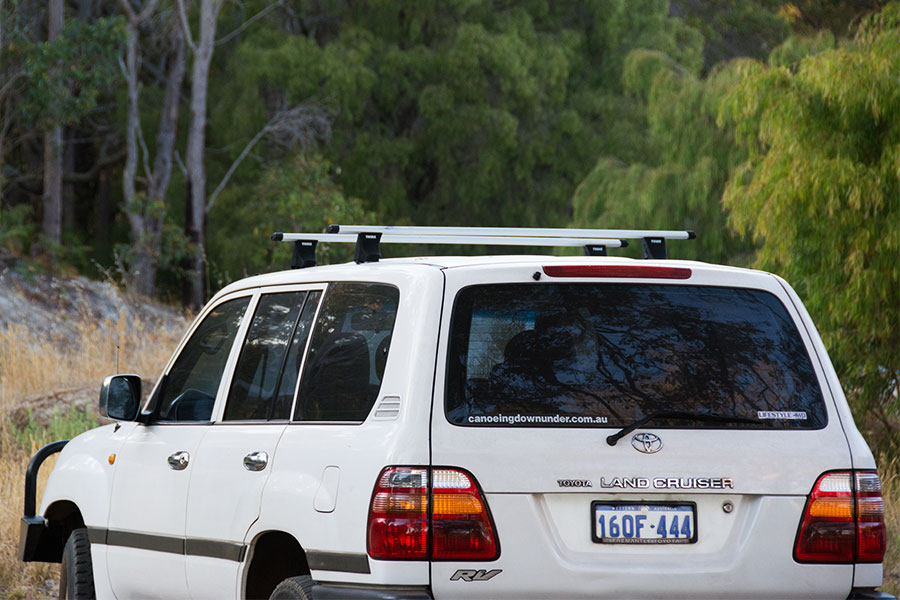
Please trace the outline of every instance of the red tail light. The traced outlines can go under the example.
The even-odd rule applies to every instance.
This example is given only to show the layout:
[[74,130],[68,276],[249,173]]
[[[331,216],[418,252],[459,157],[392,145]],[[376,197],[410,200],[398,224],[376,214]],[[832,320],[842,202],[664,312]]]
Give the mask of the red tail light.
[[886,529],[884,519],[884,512],[885,506],[881,491],[881,483],[876,473],[872,472],[856,472],[857,512],[857,538],[855,563],[879,563],[883,561],[886,548]]
[[544,266],[543,270],[546,275],[553,277],[583,277],[606,278],[642,278],[665,279],[689,279],[692,274],[691,268],[677,267],[669,267],[638,265],[634,266],[626,265],[555,265],[553,266]]
[[497,557],[498,550],[489,513],[483,498],[472,477],[464,472],[454,469],[435,469],[433,476],[433,499],[432,520],[434,531],[434,540],[432,556],[433,560],[491,560]]
[[886,537],[884,519],[884,504],[881,494],[881,483],[875,472],[837,472],[822,475],[815,484],[805,509],[798,534],[794,555],[797,562],[812,563],[849,563],[882,562],[885,553]]
[[428,486],[429,468],[385,468],[379,477],[374,490],[369,512],[367,542],[368,552],[373,558],[384,559],[402,559],[423,560],[428,558]]
[[374,488],[368,519],[367,545],[369,555],[376,559],[397,560],[493,560],[500,554],[488,508],[472,476],[460,469],[415,467],[388,467],[382,471]]

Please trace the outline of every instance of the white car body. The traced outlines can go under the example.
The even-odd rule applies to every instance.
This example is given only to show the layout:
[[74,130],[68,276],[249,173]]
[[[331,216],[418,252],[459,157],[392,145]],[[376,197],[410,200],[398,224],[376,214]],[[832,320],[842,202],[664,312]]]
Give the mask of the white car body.
[[[167,373],[200,322],[221,303],[246,295],[250,301],[231,348],[208,423],[123,423],[97,428],[74,439],[64,448],[43,495],[38,513],[51,521],[56,506],[75,507],[90,535],[95,588],[98,598],[244,598],[263,535],[271,546],[294,539],[312,578],[324,588],[389,591],[397,597],[472,598],[841,598],[882,585],[882,564],[801,564],[793,556],[799,524],[816,479],[828,471],[875,470],[874,458],[855,425],[823,343],[796,293],[781,278],[762,272],[684,261],[639,261],[609,257],[496,256],[401,259],[287,271],[244,279],[221,290],[200,314],[166,367]],[[598,283],[591,276],[560,279],[541,274],[546,265],[642,265],[691,269],[689,280],[605,278],[600,283],[646,283],[755,289],[774,295],[789,314],[812,361],[827,413],[827,427],[807,431],[641,426],[664,439],[664,449],[651,455],[637,452],[627,437],[612,447],[604,439],[619,427],[465,427],[449,422],[445,409],[450,331],[457,292],[471,285],[511,283]],[[372,282],[397,286],[400,300],[380,389],[367,418],[360,423],[226,421],[222,418],[240,350],[260,298],[274,292],[326,290],[336,282]],[[491,561],[380,560],[367,552],[367,520],[376,478],[388,465],[462,468],[476,478],[493,519],[500,555]],[[590,534],[592,501],[681,502],[696,505],[696,543],[673,545],[595,543]],[[261,471],[247,471],[241,460],[252,453],[264,453],[269,460]],[[173,470],[166,459],[179,451],[191,457],[186,469]],[[649,484],[629,488],[607,486],[624,478]],[[698,479],[716,481],[700,489]]]

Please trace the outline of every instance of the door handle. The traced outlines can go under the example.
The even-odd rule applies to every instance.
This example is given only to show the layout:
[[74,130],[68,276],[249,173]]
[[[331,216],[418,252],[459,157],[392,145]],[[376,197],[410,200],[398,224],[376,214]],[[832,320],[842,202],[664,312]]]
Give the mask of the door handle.
[[266,468],[268,460],[268,453],[261,451],[253,452],[247,455],[243,459],[243,467],[250,471],[261,471]]
[[190,459],[190,454],[186,451],[178,451],[168,457],[168,464],[171,469],[179,471],[186,469]]

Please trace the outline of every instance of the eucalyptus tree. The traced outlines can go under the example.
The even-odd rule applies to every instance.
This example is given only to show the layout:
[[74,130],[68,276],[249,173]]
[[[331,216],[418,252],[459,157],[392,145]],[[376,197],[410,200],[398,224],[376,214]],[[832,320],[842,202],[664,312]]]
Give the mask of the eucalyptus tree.
[[[132,242],[126,257],[129,282],[138,293],[153,297],[156,292],[156,272],[163,253],[162,236],[167,214],[166,195],[171,177],[182,87],[185,73],[185,44],[181,29],[177,24],[175,15],[170,10],[158,16],[159,0],[149,0],[140,9],[130,0],[118,0],[127,20],[126,52],[124,66],[127,88],[128,105],[125,129],[126,157],[122,178],[124,209],[131,231]],[[139,93],[141,86],[141,67],[144,56],[139,38],[141,26],[151,20],[155,15],[160,25],[151,29],[152,44],[161,48],[160,65],[164,74],[164,89],[156,132],[155,156],[151,160],[141,125],[141,107]],[[143,163],[144,189],[139,192],[136,185],[139,161]]]

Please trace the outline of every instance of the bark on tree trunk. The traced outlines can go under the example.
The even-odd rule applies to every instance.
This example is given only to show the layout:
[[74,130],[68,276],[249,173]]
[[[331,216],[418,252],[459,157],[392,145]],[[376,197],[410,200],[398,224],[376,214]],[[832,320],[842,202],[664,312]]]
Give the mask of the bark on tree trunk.
[[126,160],[123,172],[123,192],[126,213],[132,233],[133,255],[128,262],[128,280],[132,289],[143,295],[152,296],[156,293],[155,281],[161,249],[161,231],[165,215],[164,196],[168,185],[177,118],[177,107],[178,95],[183,79],[183,44],[173,53],[178,59],[170,65],[163,110],[160,115],[160,125],[157,140],[157,153],[147,192],[139,195],[135,184],[139,153],[138,138],[140,130],[139,93],[138,25],[155,10],[156,2],[148,3],[139,15],[134,12],[127,0],[119,0],[128,18],[125,65],[128,96],[128,111],[126,129]]
[[44,154],[42,208],[42,234],[57,245],[61,244],[62,220],[62,148],[63,144],[62,127],[56,126],[44,135]]
[[[61,244],[62,222],[62,189],[63,167],[63,134],[62,127],[57,125],[44,135],[44,160],[42,233],[56,244]],[[52,42],[58,37],[62,28],[64,15],[64,5],[63,0],[49,0],[48,7],[48,40]]]
[[108,172],[104,169],[99,171],[98,175],[97,192],[97,201],[95,205],[95,220],[94,247],[96,256],[105,256],[109,249],[109,230],[111,218],[110,185]]
[[145,255],[144,246],[147,232],[142,214],[143,208],[136,194],[135,179],[138,160],[138,131],[139,125],[137,54],[137,40],[138,32],[136,19],[129,19],[126,42],[126,55],[125,59],[128,102],[128,110],[126,126],[126,159],[123,171],[123,194],[126,215],[131,229],[135,257],[130,262],[128,277],[130,283],[143,293],[140,282],[143,278],[143,270],[146,266],[142,259]]
[[[67,230],[72,230],[75,226],[75,192],[73,184],[65,181],[64,178],[62,190],[62,221],[63,227]],[[74,173],[76,170],[76,147],[71,140],[78,137],[69,126],[63,129],[63,138],[71,141],[65,145],[64,154],[64,158],[63,173]]]
[[222,0],[200,0],[199,37],[194,48],[194,59],[192,68],[191,113],[187,152],[188,188],[187,216],[185,230],[188,239],[196,245],[197,253],[191,262],[186,291],[186,299],[191,307],[197,311],[204,304],[207,295],[206,282],[205,228],[206,216],[206,177],[204,161],[205,139],[205,130],[207,118],[207,100],[209,69],[214,49],[217,16]]

